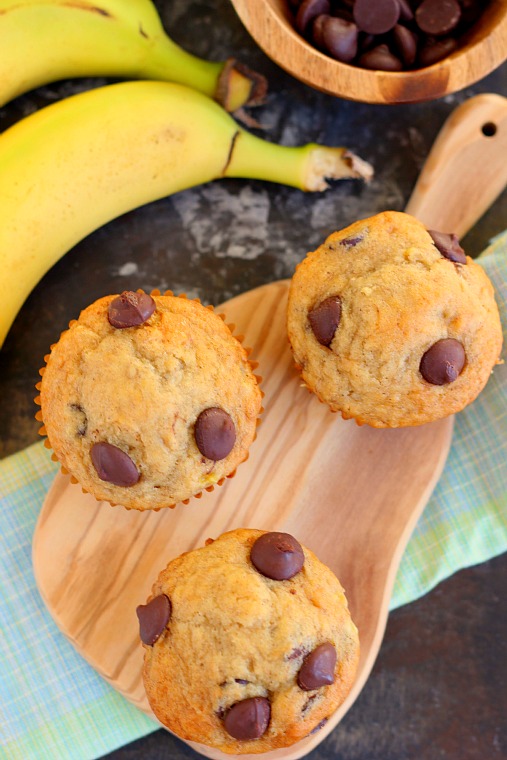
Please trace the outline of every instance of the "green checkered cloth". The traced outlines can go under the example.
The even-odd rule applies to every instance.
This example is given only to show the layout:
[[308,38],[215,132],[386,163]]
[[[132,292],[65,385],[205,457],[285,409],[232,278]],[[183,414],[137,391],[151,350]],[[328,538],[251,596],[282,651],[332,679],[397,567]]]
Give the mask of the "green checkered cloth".
[[[31,547],[33,531],[43,500],[57,469],[43,445],[39,443],[0,462],[0,567],[0,757],[12,760],[91,760],[155,730],[157,725],[119,695],[81,658],[57,628],[38,594],[31,566]],[[421,596],[458,569],[484,561],[507,550],[507,364],[497,367],[480,397],[456,417],[452,447],[444,471],[407,547],[397,577],[391,603],[393,609]],[[505,335],[507,340],[507,233],[496,239],[480,260],[495,286]]]

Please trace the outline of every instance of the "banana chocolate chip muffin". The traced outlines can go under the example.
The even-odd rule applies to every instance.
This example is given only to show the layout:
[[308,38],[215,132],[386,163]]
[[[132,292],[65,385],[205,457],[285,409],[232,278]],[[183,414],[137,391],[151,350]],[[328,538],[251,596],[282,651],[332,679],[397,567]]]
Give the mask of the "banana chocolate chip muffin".
[[335,574],[289,534],[248,529],[238,529],[225,533],[204,547],[176,557],[158,577],[148,603],[137,608],[144,651],[143,677],[148,699],[157,718],[179,737],[233,754],[258,753],[288,746],[322,727],[346,697],[354,680],[359,654],[358,632],[350,616],[344,592]]
[[458,412],[475,399],[486,383],[499,358],[502,345],[502,330],[492,285],[482,267],[465,254],[455,235],[430,230],[410,215],[389,211],[355,223],[342,231],[333,233],[298,265],[290,286],[287,321],[288,334],[295,360],[306,386],[334,411],[340,411],[344,417],[376,427],[399,427],[423,424]]
[[128,291],[120,295],[101,298],[84,310],[51,350],[40,386],[41,417],[51,446],[61,464],[83,487],[97,498],[139,510],[156,509],[176,504],[222,481],[247,457],[248,449],[255,436],[257,420],[261,407],[261,393],[245,350],[220,317],[197,301],[171,295],[152,295]]

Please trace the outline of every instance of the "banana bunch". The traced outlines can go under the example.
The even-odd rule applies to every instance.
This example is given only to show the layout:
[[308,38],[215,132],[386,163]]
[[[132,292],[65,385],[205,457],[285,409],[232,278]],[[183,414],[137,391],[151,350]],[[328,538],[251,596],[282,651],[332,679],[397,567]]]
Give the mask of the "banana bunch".
[[369,165],[344,148],[330,148],[313,144],[300,147],[286,147],[271,143],[246,132],[216,102],[194,90],[174,83],[142,81],[115,84],[85,92],[55,103],[23,119],[0,135],[0,259],[2,275],[0,279],[0,347],[23,301],[50,267],[84,237],[110,220],[139,206],[196,185],[224,177],[251,178],[281,183],[310,191],[326,189],[326,178],[370,178],[372,171]]
[[190,86],[215,99],[227,110],[232,112],[244,105],[256,105],[263,100],[266,88],[264,78],[232,59],[225,62],[209,62],[189,54],[167,36],[155,7],[150,0],[80,0],[76,3],[65,0],[0,0],[0,106],[19,95],[41,85],[61,79],[79,77],[106,76],[130,79],[145,79],[171,81]]

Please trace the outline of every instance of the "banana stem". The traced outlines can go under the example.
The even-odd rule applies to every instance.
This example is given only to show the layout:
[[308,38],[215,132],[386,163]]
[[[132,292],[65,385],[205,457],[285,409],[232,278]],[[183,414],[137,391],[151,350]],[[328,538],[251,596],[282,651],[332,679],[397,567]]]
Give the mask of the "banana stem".
[[[243,106],[259,105],[264,101],[267,85],[265,78],[261,75],[233,59],[216,62],[208,61],[193,55],[176,44],[168,36],[159,38],[139,71],[139,77],[164,81],[170,80],[193,88],[214,99],[229,112],[233,112]],[[175,67],[175,59],[179,64]]]
[[[213,62],[204,60],[193,55],[171,41],[168,37],[159,37],[156,44],[151,50],[139,72],[141,78],[160,80],[171,80],[187,86],[191,86],[209,96],[213,95],[216,89],[218,79],[224,64],[220,62]],[[175,61],[179,63],[175,67]]]
[[373,169],[370,165],[345,148],[333,148],[312,143],[297,147],[288,147],[265,141],[249,133],[239,129],[235,136],[227,166],[223,176],[265,180],[293,186],[304,191],[323,191],[329,186],[327,180],[351,178],[359,178],[368,182],[373,177]]

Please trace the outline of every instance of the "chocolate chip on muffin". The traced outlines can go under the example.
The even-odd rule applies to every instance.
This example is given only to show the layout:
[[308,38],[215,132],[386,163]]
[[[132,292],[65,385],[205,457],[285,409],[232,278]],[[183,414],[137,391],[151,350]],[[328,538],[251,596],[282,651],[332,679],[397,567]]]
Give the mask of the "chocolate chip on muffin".
[[151,646],[157,641],[166,628],[171,616],[171,603],[168,597],[164,594],[160,594],[152,599],[145,605],[139,605],[136,610],[140,627],[140,638],[144,645]]
[[323,686],[333,684],[335,677],[335,669],[337,656],[335,647],[331,643],[327,642],[320,645],[304,658],[303,664],[298,674],[298,684],[303,690],[308,691],[317,689]]
[[260,573],[269,578],[276,580],[288,580],[301,571],[304,564],[304,553],[301,546],[297,540],[289,534],[277,532],[270,532],[262,535],[253,544],[250,556],[252,563]]
[[129,487],[137,483],[139,479],[140,474],[131,458],[123,451],[118,447],[103,441],[92,444],[90,451],[91,460],[99,478],[104,481],[111,483],[117,486]]
[[311,309],[308,314],[308,318],[312,329],[318,342],[325,346],[329,346],[333,339],[341,317],[341,301],[339,296],[330,296]]
[[236,435],[234,423],[231,417],[226,411],[219,407],[211,407],[202,411],[197,418],[194,431],[196,443],[199,450],[206,458],[216,461],[224,459],[232,450],[236,439]]
[[109,305],[108,310],[108,319],[111,325],[119,329],[123,329],[141,325],[149,319],[155,310],[156,306],[154,299],[149,295],[143,292],[124,291],[121,295],[113,299]]
[[443,256],[453,262],[465,265],[467,262],[466,254],[461,246],[457,237],[454,233],[450,234],[431,230],[428,231],[436,247]]
[[265,733],[269,723],[271,710],[269,699],[262,697],[254,697],[243,700],[232,705],[227,712],[224,718],[224,727],[228,734],[235,739],[245,741],[259,739]]
[[454,382],[459,376],[462,371],[465,364],[466,356],[462,343],[454,339],[442,339],[433,344],[423,355],[420,365],[420,370],[422,375],[427,382],[436,385],[443,385]]

